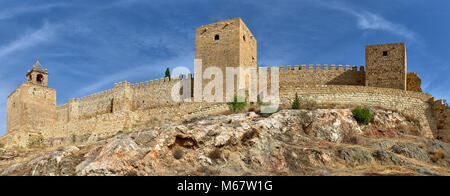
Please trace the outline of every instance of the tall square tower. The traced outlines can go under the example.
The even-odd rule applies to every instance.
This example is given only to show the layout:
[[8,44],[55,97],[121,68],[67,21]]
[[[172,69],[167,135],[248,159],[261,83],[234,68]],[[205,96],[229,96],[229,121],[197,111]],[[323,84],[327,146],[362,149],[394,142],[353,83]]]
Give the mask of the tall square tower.
[[[235,18],[196,28],[195,55],[195,59],[202,59],[202,74],[209,67],[216,67],[222,70],[223,75],[224,93],[225,97],[225,92],[226,67],[257,68],[257,41],[253,35],[241,19],[242,18]],[[240,88],[248,88],[249,77],[245,75],[245,82],[244,86],[237,87],[235,81],[235,89]],[[203,79],[202,86],[204,87],[210,81]],[[195,75],[195,77],[203,77],[201,76]]]
[[406,48],[404,43],[395,43],[391,44],[386,44],[372,45],[366,46],[366,86],[378,87],[387,88],[393,88],[397,89],[406,90],[407,66],[406,52]]
[[55,124],[57,116],[56,111],[56,90],[47,87],[48,83],[48,71],[43,69],[38,60],[31,70],[26,73],[27,82],[23,83],[13,92],[8,96],[7,103],[7,133],[19,130],[36,130],[43,127]]

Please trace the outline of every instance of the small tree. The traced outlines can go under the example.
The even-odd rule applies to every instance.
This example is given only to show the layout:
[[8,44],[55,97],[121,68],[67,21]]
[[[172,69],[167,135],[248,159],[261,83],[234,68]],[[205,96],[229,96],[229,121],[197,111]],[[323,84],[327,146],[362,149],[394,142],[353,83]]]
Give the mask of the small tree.
[[297,93],[296,92],[294,100],[292,104],[292,109],[296,110],[300,109],[300,100]]
[[168,67],[165,72],[165,77],[168,77],[170,81],[171,76],[170,71],[170,70]]
[[230,110],[235,113],[241,111],[243,111],[247,105],[248,104],[246,100],[243,102],[239,102],[238,100],[238,96],[236,95],[234,95],[233,100],[232,102],[227,102],[227,104]]
[[365,124],[369,124],[372,118],[372,116],[368,108],[362,108],[358,106],[354,109],[352,111],[353,116],[357,122]]

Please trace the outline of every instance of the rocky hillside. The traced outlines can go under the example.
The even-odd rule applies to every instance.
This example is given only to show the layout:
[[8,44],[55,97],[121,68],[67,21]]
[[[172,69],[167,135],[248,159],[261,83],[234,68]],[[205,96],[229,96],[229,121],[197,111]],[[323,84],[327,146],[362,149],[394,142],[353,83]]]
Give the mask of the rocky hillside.
[[369,125],[358,124],[353,118],[350,109],[320,109],[318,110],[283,110],[269,116],[262,116],[253,112],[238,114],[210,116],[204,116],[188,120],[180,124],[170,124],[127,133],[119,133],[113,137],[90,144],[67,146],[54,149],[50,148],[5,150],[0,149],[0,175],[7,175],[450,175],[450,144],[444,143],[438,140],[420,137],[420,126],[395,112],[372,109],[373,119]]

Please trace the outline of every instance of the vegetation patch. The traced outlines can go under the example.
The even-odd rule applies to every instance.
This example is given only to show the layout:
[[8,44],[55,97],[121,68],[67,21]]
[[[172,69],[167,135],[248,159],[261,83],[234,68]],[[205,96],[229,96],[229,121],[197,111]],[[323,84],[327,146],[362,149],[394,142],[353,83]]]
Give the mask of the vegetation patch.
[[357,122],[368,125],[371,120],[372,118],[372,116],[369,109],[367,108],[361,108],[359,106],[352,110],[353,116]]
[[[234,113],[241,112],[245,110],[247,105],[248,105],[246,98],[242,98],[235,95],[232,102],[227,102],[227,104],[230,110]],[[237,101],[239,100],[245,100],[243,101]]]
[[292,103],[292,109],[296,110],[300,109],[300,100],[297,93],[295,95],[294,101]]

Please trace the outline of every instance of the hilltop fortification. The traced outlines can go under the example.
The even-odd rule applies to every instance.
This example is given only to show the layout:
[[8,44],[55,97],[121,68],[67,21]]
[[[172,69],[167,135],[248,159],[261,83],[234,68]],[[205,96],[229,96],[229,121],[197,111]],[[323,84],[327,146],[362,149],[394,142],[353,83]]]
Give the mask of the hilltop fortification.
[[[7,134],[0,138],[0,142],[6,146],[26,146],[37,140],[48,145],[59,145],[77,142],[87,142],[110,136],[122,131],[132,130],[156,122],[166,122],[186,119],[200,115],[219,113],[228,110],[225,103],[192,102],[175,102],[171,97],[173,86],[180,82],[190,83],[190,92],[203,88],[209,82],[208,78],[200,83],[194,83],[194,77],[203,77],[197,74],[197,70],[204,72],[206,68],[214,66],[226,73],[225,67],[257,68],[258,72],[265,72],[269,73],[275,69],[279,70],[279,95],[283,107],[287,107],[297,92],[303,103],[313,103],[320,106],[347,107],[359,105],[397,111],[420,124],[420,131],[417,135],[439,138],[449,141],[450,109],[443,100],[436,101],[432,95],[423,93],[420,86],[421,80],[417,73],[407,73],[406,47],[404,43],[371,45],[366,47],[366,66],[326,64],[292,65],[268,67],[257,67],[257,40],[240,18],[236,18],[196,28],[195,55],[196,59],[202,59],[202,68],[196,67],[194,75],[190,74],[171,78],[163,78],[132,84],[126,81],[115,83],[112,89],[83,97],[69,99],[67,104],[56,106],[56,90],[48,88],[49,73],[38,61],[26,75],[26,81],[17,88],[8,98],[7,107]],[[249,76],[242,75],[243,80],[236,89],[249,88]]]

